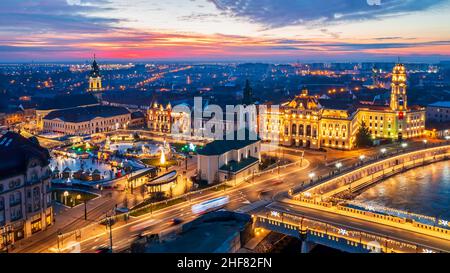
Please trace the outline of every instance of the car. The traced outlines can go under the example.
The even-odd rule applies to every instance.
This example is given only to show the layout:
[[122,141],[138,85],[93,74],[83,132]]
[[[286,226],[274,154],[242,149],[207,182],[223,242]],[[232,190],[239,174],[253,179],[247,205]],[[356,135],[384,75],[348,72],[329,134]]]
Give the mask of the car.
[[95,253],[101,254],[102,253],[111,253],[111,249],[107,247],[99,247],[101,248],[97,248],[95,251]]
[[179,218],[175,218],[171,220],[171,224],[173,225],[177,225],[182,223],[183,221],[183,220]]
[[115,209],[116,213],[117,214],[121,214],[130,212],[129,211],[129,209],[125,207],[119,207]]
[[276,180],[271,184],[274,185],[279,185],[283,183],[284,182],[280,180]]

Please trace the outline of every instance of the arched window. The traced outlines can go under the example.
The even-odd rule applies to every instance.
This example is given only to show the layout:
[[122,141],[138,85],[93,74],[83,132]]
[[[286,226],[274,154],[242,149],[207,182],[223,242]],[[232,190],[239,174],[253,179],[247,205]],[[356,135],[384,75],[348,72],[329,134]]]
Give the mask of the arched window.
[[307,136],[311,136],[312,132],[312,128],[311,125],[307,125],[306,130],[306,134]]
[[303,136],[304,134],[304,126],[302,123],[299,127],[299,135]]

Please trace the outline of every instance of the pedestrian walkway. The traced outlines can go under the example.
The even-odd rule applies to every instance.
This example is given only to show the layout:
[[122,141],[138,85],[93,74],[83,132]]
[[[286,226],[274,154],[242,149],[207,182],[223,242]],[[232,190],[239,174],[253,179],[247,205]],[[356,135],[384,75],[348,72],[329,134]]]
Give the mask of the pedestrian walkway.
[[124,192],[104,191],[102,195],[87,202],[87,220],[84,220],[85,214],[84,203],[72,208],[56,203],[53,205],[55,217],[54,218],[54,223],[48,228],[28,238],[23,239],[15,243],[14,248],[11,252],[31,252],[34,248],[38,247],[42,248],[42,245],[48,245],[49,247],[56,244],[57,236],[59,232],[64,233],[70,232],[81,228],[91,223],[96,222],[108,212],[114,210],[116,204],[122,203],[126,195],[129,200],[133,200],[132,194],[125,194]]

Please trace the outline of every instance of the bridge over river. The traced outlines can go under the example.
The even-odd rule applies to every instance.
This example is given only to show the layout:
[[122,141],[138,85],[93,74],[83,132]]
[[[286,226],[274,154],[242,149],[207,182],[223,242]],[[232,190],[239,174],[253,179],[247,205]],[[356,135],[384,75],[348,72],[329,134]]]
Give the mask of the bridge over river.
[[360,207],[351,205],[351,201],[342,198],[391,176],[410,169],[440,161],[450,159],[450,145],[443,145],[435,147],[430,147],[389,157],[381,158],[317,183],[307,188],[295,188],[275,196],[276,201],[266,206],[257,208],[251,211],[254,221],[254,227],[267,229],[302,239],[302,252],[308,252],[316,243],[348,252],[425,253],[450,252],[450,229],[448,221],[411,213],[391,213],[387,210],[377,210],[373,208]]

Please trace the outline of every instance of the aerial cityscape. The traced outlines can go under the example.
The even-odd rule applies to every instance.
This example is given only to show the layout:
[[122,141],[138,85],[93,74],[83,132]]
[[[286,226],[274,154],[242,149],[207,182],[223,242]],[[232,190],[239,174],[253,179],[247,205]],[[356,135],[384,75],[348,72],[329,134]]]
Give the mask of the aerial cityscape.
[[[450,63],[450,1],[330,0],[326,4],[315,1],[216,0],[138,1],[104,0],[58,0],[40,1],[4,0],[0,7],[0,253],[147,253],[234,253],[243,257],[250,254],[409,253],[450,253]],[[270,255],[253,261],[221,261],[222,267],[273,267]],[[202,268],[212,270],[221,265],[207,260],[190,261],[180,256],[179,268]]]

